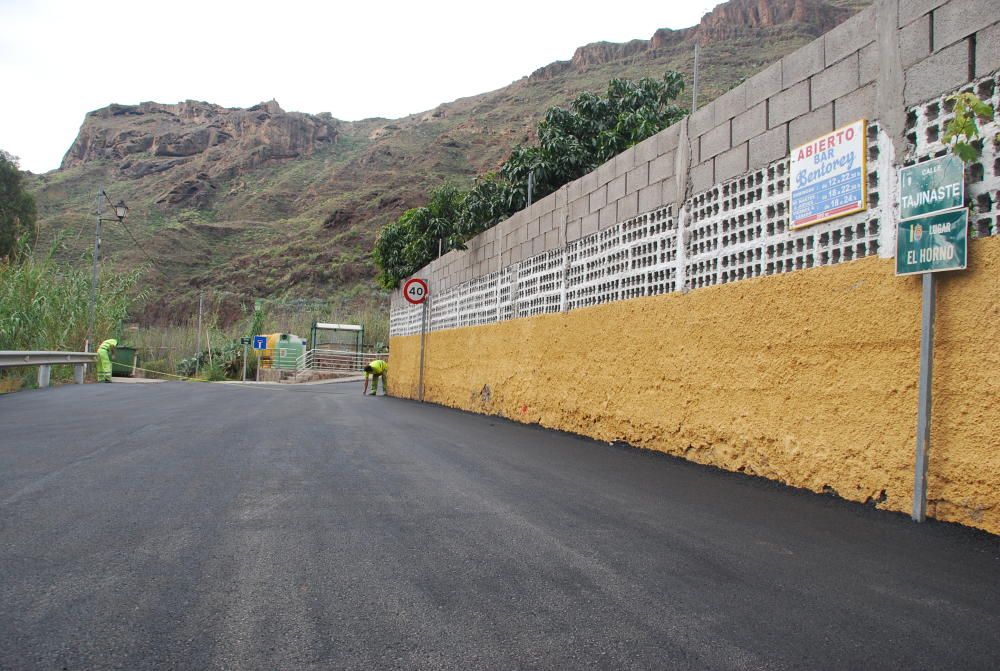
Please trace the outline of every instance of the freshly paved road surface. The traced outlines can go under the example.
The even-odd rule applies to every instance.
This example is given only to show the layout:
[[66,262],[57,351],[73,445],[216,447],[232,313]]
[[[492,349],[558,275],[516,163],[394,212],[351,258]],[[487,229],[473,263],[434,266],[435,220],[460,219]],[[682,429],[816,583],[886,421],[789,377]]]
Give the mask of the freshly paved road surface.
[[155,385],[85,385],[0,396],[0,669],[169,669],[594,668],[713,669],[995,669],[1000,667],[1000,539],[938,522],[915,526],[907,518],[586,439],[391,398],[362,398],[358,385],[267,387],[170,383]]

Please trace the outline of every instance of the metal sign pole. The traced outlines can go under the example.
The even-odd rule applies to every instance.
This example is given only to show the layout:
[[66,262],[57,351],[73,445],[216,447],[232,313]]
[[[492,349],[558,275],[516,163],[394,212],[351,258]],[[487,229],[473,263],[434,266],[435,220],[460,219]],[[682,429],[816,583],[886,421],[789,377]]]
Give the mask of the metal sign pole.
[[246,373],[248,353],[248,346],[244,341],[244,351],[242,371],[242,381],[245,382],[246,380]]
[[418,401],[424,402],[424,369],[425,347],[425,339],[427,328],[427,314],[429,297],[426,297],[422,304],[421,332],[420,347],[420,356],[418,386]]
[[933,350],[936,298],[934,273],[927,272],[923,274],[922,295],[922,315],[918,407],[918,415],[912,520],[922,522],[926,519],[928,456],[931,434],[931,420],[933,365]]

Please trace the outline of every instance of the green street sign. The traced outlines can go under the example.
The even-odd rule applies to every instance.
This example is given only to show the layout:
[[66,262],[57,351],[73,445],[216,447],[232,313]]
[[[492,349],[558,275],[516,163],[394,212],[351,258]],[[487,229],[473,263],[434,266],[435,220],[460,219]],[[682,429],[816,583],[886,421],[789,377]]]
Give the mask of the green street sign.
[[959,158],[949,155],[900,169],[900,218],[904,219],[962,207],[964,203],[964,164]]
[[249,337],[241,337],[240,344],[243,345],[250,345],[252,341],[253,340]]
[[899,222],[897,233],[896,262],[896,275],[902,275],[963,269],[967,268],[967,243],[968,211],[964,208],[920,217]]

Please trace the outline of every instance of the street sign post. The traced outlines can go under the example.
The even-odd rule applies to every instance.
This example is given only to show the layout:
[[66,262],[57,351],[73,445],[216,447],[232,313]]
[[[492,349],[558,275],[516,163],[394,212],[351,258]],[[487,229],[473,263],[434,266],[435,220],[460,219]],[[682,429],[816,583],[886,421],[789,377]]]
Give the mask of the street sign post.
[[930,443],[933,369],[933,348],[936,302],[934,272],[966,269],[968,246],[967,242],[968,212],[964,207],[964,165],[956,156],[949,155],[900,169],[900,221],[897,226],[896,275],[922,274],[922,303],[917,432],[916,438],[913,503],[911,516],[914,521],[922,522],[926,519],[928,456]]
[[404,284],[402,291],[404,297],[410,304],[418,304],[422,306],[421,323],[420,358],[418,385],[418,398],[422,403],[424,399],[424,389],[423,385],[424,373],[425,345],[426,332],[428,327],[427,320],[429,292],[427,281],[419,278],[412,278]]
[[242,370],[242,381],[245,382],[246,380],[246,373],[248,353],[248,348],[252,341],[251,337],[241,337],[241,344],[243,345],[244,353],[243,351]]
[[[262,335],[254,335],[252,338],[252,346],[254,350],[262,351],[267,349],[267,337]],[[255,377],[255,381],[259,382],[260,370],[260,359],[258,358]]]

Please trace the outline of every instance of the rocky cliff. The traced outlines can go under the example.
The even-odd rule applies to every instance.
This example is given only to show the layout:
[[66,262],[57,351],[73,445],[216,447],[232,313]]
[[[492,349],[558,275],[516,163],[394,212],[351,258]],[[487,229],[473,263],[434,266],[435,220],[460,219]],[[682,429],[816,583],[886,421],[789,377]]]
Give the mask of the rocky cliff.
[[598,42],[579,47],[570,61],[558,61],[537,70],[532,74],[533,78],[548,79],[568,71],[585,69],[628,58],[654,60],[665,51],[686,43],[692,45],[696,42],[707,47],[715,41],[754,36],[764,39],[772,38],[793,24],[799,32],[816,37],[828,31],[868,3],[862,0],[731,0],[717,6],[703,17],[697,26],[680,30],[658,29],[649,40],[633,40],[626,43]]

